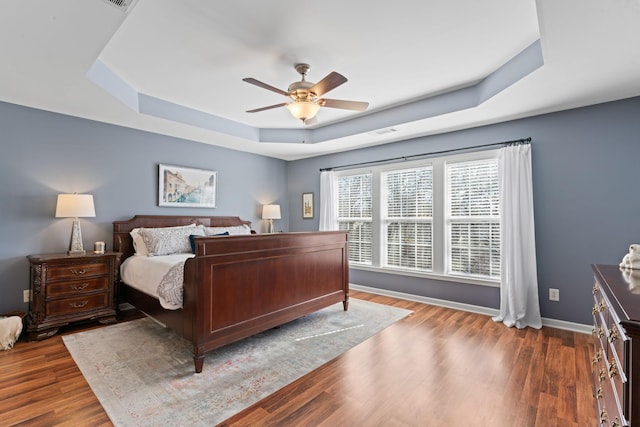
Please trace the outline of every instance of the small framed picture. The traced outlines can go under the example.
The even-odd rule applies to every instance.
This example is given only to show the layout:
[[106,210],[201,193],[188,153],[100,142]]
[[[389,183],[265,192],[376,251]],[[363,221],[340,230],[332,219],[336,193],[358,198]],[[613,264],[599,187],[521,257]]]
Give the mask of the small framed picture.
[[313,203],[314,203],[313,197],[314,193],[310,192],[308,193],[303,193],[302,198],[302,215],[303,219],[314,219],[314,207]]

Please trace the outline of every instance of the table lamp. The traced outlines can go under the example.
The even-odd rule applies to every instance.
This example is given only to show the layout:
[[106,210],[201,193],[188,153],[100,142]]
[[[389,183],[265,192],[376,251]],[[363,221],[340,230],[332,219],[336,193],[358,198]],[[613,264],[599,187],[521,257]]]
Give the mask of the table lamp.
[[274,233],[274,228],[273,219],[281,219],[280,205],[273,204],[271,205],[263,205],[262,218],[270,221],[269,226],[268,233]]
[[88,194],[58,194],[55,218],[74,218],[73,223],[68,254],[84,254],[81,229],[78,217],[95,217],[95,209],[92,195]]

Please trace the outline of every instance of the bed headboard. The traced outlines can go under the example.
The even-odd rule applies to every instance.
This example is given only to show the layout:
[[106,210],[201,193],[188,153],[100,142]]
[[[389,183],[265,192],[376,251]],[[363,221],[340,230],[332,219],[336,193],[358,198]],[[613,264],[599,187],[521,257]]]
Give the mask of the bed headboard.
[[172,216],[150,215],[137,215],[127,220],[117,221],[113,221],[113,241],[114,251],[123,253],[121,261],[134,254],[133,242],[129,232],[135,228],[143,227],[150,228],[178,226],[182,226],[192,224],[200,224],[209,227],[227,227],[247,224],[250,228],[251,222],[232,216],[207,216],[203,217],[193,216]]

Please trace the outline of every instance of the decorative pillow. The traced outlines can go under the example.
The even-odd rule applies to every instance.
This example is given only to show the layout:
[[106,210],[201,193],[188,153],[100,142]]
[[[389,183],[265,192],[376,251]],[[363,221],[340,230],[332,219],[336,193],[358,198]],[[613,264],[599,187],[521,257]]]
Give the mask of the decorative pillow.
[[189,253],[191,250],[189,239],[189,235],[205,235],[202,226],[193,224],[188,226],[155,228],[141,228],[139,232],[148,251],[148,256],[167,255],[175,253]]
[[132,237],[134,250],[135,251],[135,255],[146,256],[148,255],[148,251],[143,239],[140,233],[140,228],[136,228],[130,231],[130,236]]
[[251,230],[249,226],[245,224],[242,225],[226,227],[204,227],[205,234],[208,236],[217,235],[227,232],[231,235],[246,235],[251,234]]
[[[193,234],[189,236],[189,240],[191,248],[191,251],[194,255],[195,253],[195,237],[201,237],[204,235],[200,234],[195,235]],[[229,233],[228,232],[224,232],[226,233],[222,233],[215,236],[218,236],[229,235]]]

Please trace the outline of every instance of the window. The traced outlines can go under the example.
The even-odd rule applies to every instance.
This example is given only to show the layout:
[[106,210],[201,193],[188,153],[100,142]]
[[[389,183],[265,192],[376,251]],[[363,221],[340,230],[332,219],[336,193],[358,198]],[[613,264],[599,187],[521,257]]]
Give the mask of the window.
[[375,167],[368,169],[336,172],[337,185],[338,221],[341,230],[349,230],[349,257],[352,267],[396,272],[402,274],[431,276],[444,279],[496,285],[500,278],[500,230],[497,150],[493,151],[435,158],[421,161]]
[[464,162],[447,165],[447,200],[449,208],[447,214],[449,273],[475,275],[500,279],[500,238],[498,168],[497,160],[484,161]]
[[340,177],[338,185],[338,218],[339,230],[349,230],[349,261],[367,265],[371,265],[372,261],[372,174],[362,174]]
[[383,220],[386,240],[385,255],[385,266],[392,267],[400,267],[428,271],[432,270],[432,171],[430,167],[423,168],[383,172],[383,190],[385,213]]

